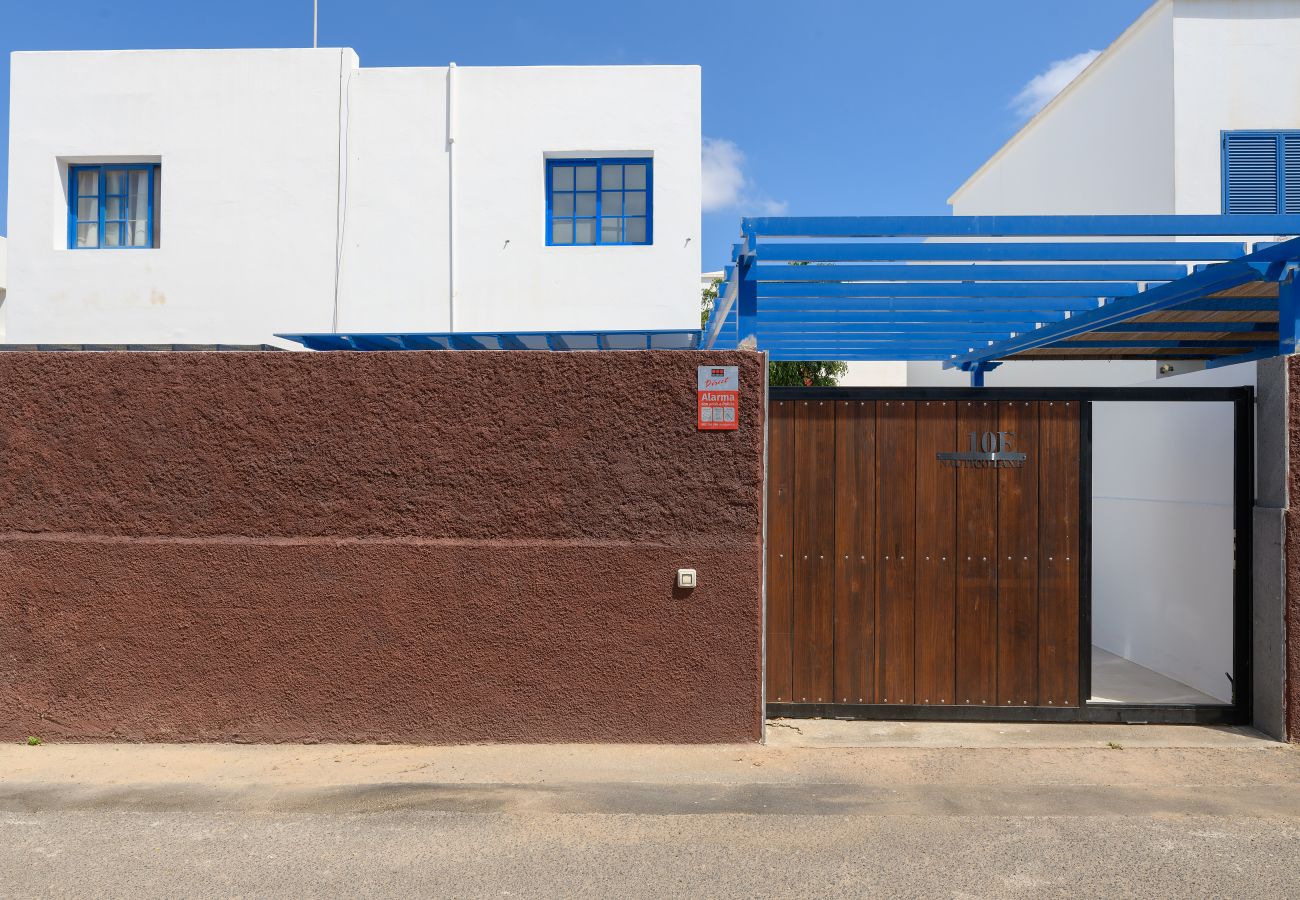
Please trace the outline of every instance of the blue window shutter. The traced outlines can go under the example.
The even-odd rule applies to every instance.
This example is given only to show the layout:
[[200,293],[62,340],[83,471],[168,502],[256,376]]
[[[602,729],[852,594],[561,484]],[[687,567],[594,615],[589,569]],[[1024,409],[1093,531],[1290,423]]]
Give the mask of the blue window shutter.
[[[1229,133],[1224,136],[1225,213],[1230,214],[1277,214],[1279,210],[1279,134]],[[1300,144],[1296,152],[1300,155]]]
[[1286,214],[1300,214],[1300,134],[1284,134],[1283,139],[1284,205]]

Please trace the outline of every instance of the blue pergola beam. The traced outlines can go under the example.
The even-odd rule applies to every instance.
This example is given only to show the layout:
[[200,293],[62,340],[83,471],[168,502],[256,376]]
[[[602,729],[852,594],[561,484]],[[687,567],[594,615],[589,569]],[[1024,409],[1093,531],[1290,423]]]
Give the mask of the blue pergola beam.
[[760,313],[766,321],[807,321],[841,319],[846,321],[949,320],[983,321],[988,320],[1038,320],[1042,317],[1060,319],[1072,314],[1099,308],[1100,304],[1094,303],[1073,309],[1045,307],[1030,305],[1019,307],[994,306],[987,308],[978,305],[923,305],[907,303],[895,305],[860,307],[831,304],[803,307],[763,301],[760,305]]
[[812,282],[807,283],[773,282],[758,284],[759,298],[856,298],[860,299],[951,298],[1053,299],[1118,297],[1137,294],[1142,287],[1134,282],[1102,282],[1082,281],[1068,282],[996,282],[937,282],[858,283]]
[[499,341],[502,349],[516,351],[532,349],[518,336],[514,334],[500,334]]
[[900,325],[937,326],[954,330],[977,328],[995,328],[1001,332],[1021,332],[1054,321],[1062,321],[1066,318],[1060,313],[1042,313],[1038,316],[1028,316],[1021,312],[992,313],[976,316],[935,313],[914,313],[895,316],[846,316],[833,313],[811,313],[804,315],[759,316],[759,333],[764,329],[797,332],[801,330],[887,329]]
[[[709,348],[713,347],[729,316],[732,311],[739,293],[739,286],[735,269],[728,266],[726,281],[720,290],[704,332],[702,343],[703,348]],[[733,256],[739,252],[739,244],[733,250]],[[739,339],[738,334],[735,340]]]
[[473,336],[465,334],[453,334],[448,337],[448,342],[451,348],[457,350],[477,350],[500,349],[499,342],[493,340],[498,346],[490,348],[479,339]]
[[1205,298],[1182,303],[1170,308],[1170,311],[1189,312],[1271,312],[1277,310],[1277,303],[1275,298]]
[[[898,335],[890,333],[866,333],[847,335],[838,335],[834,333],[811,334],[807,333],[785,333],[774,335],[770,338],[771,345],[799,343],[807,345],[828,346],[846,346],[888,344],[898,344]],[[982,341],[963,335],[939,334],[919,335],[913,340],[908,341],[905,349],[930,348],[940,347],[968,349],[974,345],[978,345]]]
[[1101,327],[1094,330],[1100,333],[1124,332],[1131,333],[1145,332],[1222,333],[1272,333],[1278,330],[1278,323],[1266,322],[1173,322],[1169,321],[1135,322],[1130,321]]
[[1017,265],[956,263],[933,265],[851,265],[804,266],[786,265],[753,265],[741,286],[753,282],[813,282],[842,283],[848,281],[915,281],[998,282],[1165,281],[1180,279],[1189,273],[1185,266],[1166,264],[1035,264]]
[[447,341],[423,334],[400,335],[400,341],[404,348],[410,350],[435,350],[442,351],[448,349]]
[[[299,334],[282,333],[275,336],[297,342],[310,349],[379,351],[398,350],[532,350],[551,349],[558,350],[597,349],[603,346],[618,349],[616,337],[635,341],[635,347],[651,346],[656,344],[692,349],[699,345],[700,331],[692,329],[674,329],[660,330],[628,329],[624,330],[547,332],[536,331],[518,332],[434,332],[346,334],[340,333]],[[530,344],[524,339],[532,339],[535,343]]]
[[349,335],[348,338],[356,349],[368,351],[390,351],[403,349],[400,342],[395,336],[391,335],[367,334],[363,335]]
[[300,343],[309,349],[323,351],[348,351],[356,349],[344,336],[332,334],[319,335],[311,334],[302,335],[288,334],[280,334],[276,337]]
[[878,333],[915,333],[938,332],[958,334],[999,334],[1005,337],[1012,334],[1037,328],[1040,323],[1030,321],[1018,322],[991,321],[987,322],[949,321],[910,322],[904,321],[862,323],[829,321],[813,322],[780,322],[760,321],[758,329],[758,335],[793,334],[841,334],[849,332],[855,334]]
[[768,354],[769,359],[775,361],[802,361],[832,358],[842,361],[851,362],[880,361],[898,362],[903,361],[925,361],[934,362],[942,360],[947,354],[935,352],[914,352],[893,350],[875,351],[846,351],[831,349],[826,351],[797,348],[764,348]]
[[963,237],[1186,237],[1284,235],[1300,234],[1300,215],[1118,215],[1112,216],[1067,215],[1061,216],[899,216],[853,217],[749,217],[742,219],[742,231],[749,240],[760,237],[802,238]]
[[818,316],[842,316],[848,318],[902,317],[920,315],[930,315],[981,319],[991,316],[1027,319],[1042,316],[1061,318],[1070,313],[1095,309],[1102,304],[1096,300],[1054,301],[1049,300],[1035,301],[919,301],[913,300],[891,301],[884,300],[862,301],[832,299],[819,301],[794,301],[783,299],[760,300],[760,313],[765,317],[789,317],[794,319]]
[[1107,325],[1119,323],[1134,317],[1171,308],[1184,301],[1261,279],[1259,271],[1243,261],[1233,261],[1208,268],[1176,282],[1160,286],[1136,296],[1115,301],[1091,311],[1080,313],[1068,319],[960,356],[945,362],[945,368],[984,361],[1005,358],[1024,351],[1052,345]]
[[1180,340],[1151,339],[1145,340],[1068,340],[1053,345],[1052,349],[1068,350],[1075,349],[1147,349],[1241,349],[1248,350],[1257,349],[1263,345],[1257,340],[1250,339],[1240,340],[1198,340],[1194,339]]
[[1277,350],[1280,355],[1289,355],[1297,350],[1297,340],[1300,335],[1300,275],[1294,274],[1278,285],[1278,308],[1279,320],[1277,326],[1279,336]]
[[[1206,359],[1206,369],[1213,369],[1235,364],[1272,358],[1280,355],[1276,346],[1271,346],[1249,353],[1219,356]],[[1161,359],[1169,358],[1161,355]]]
[[948,243],[759,243],[754,254],[759,261],[837,262],[938,261],[1007,261],[1092,262],[1223,261],[1244,255],[1247,251],[1245,243],[1237,242],[1127,242]]
[[1043,316],[1060,318],[1069,313],[1096,309],[1101,305],[1098,301],[1072,302],[988,302],[972,301],[968,302],[880,301],[858,303],[854,301],[786,302],[771,300],[760,300],[760,314],[765,317],[787,317],[795,320],[815,316],[842,316],[846,318],[900,318],[910,316],[966,317],[972,319],[983,319],[989,316],[1009,318],[1032,319]]

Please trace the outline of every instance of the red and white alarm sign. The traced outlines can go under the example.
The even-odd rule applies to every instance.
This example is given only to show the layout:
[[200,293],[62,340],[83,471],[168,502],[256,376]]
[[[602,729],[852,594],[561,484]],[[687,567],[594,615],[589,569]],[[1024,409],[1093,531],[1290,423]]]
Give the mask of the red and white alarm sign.
[[738,368],[734,366],[699,366],[697,370],[697,429],[702,430],[738,430]]

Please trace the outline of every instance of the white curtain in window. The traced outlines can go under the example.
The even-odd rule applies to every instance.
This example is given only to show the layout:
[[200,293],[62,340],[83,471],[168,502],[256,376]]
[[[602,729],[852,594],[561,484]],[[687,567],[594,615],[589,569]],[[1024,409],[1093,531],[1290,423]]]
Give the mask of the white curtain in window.
[[130,170],[129,175],[128,212],[128,237],[129,247],[151,247],[151,236],[148,229],[149,189],[149,172],[145,170]]

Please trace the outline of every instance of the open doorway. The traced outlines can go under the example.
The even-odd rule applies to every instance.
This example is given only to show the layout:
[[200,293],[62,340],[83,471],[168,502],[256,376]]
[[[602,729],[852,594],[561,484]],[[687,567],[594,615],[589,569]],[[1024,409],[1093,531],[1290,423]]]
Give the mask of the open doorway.
[[1174,402],[1093,402],[1092,411],[1090,704],[1145,706],[1229,706],[1234,702],[1237,658],[1236,605],[1238,580],[1235,572],[1238,486],[1237,408],[1233,402],[1182,400]]

